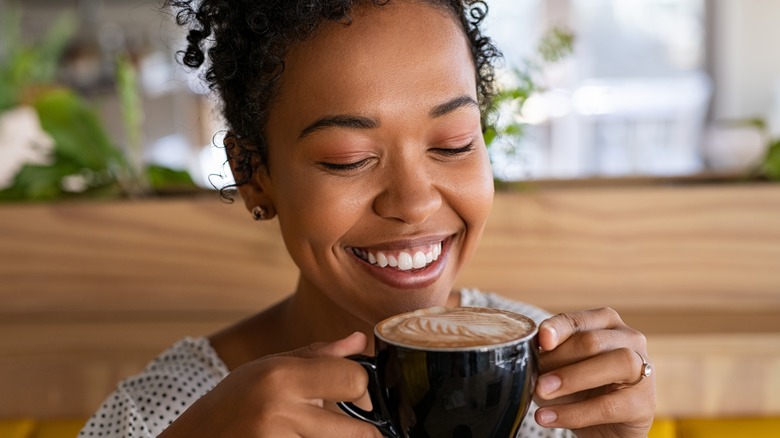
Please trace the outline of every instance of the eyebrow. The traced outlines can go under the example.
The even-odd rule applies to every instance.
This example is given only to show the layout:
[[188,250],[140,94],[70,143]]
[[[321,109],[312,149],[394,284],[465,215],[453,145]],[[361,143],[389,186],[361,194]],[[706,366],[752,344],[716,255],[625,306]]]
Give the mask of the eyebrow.
[[[298,139],[301,139],[317,131],[333,127],[338,127],[350,129],[373,129],[379,127],[380,123],[375,119],[367,117],[351,115],[335,115],[323,117],[317,120],[304,128],[299,134]],[[474,99],[469,96],[463,95],[436,106],[430,110],[429,115],[432,118],[439,118],[449,114],[463,107],[473,107],[479,109],[479,105]]]
[[339,127],[351,129],[372,129],[379,126],[379,122],[374,119],[366,117],[349,115],[336,115],[332,116],[327,116],[317,120],[303,129],[297,138],[300,139],[314,132],[331,127]]
[[460,108],[465,107],[473,107],[479,109],[479,104],[471,97],[466,95],[462,95],[442,104],[436,106],[429,112],[430,118],[439,118],[451,113]]

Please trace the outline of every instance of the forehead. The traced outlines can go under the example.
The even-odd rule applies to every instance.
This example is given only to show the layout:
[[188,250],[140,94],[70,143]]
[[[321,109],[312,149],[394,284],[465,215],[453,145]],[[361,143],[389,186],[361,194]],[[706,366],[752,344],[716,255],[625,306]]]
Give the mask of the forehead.
[[279,92],[269,122],[274,118],[274,113],[293,112],[297,119],[320,117],[323,111],[332,113],[347,112],[378,112],[409,111],[411,106],[426,110],[455,95],[468,95],[476,98],[476,74],[467,39],[458,19],[448,10],[421,2],[398,1],[381,7],[371,6],[359,6],[353,12],[351,25],[327,22],[309,39],[294,46],[285,58],[285,69],[281,77]]

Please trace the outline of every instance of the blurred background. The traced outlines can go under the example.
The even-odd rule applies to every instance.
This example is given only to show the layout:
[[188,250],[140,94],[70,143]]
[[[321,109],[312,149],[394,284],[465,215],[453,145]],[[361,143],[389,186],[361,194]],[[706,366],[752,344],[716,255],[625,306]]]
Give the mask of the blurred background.
[[[780,3],[773,1],[679,0],[546,0],[528,1],[492,0],[489,29],[506,55],[507,67],[524,68],[541,38],[549,28],[564,28],[574,35],[572,54],[542,67],[539,82],[542,89],[527,99],[517,115],[529,125],[515,159],[498,160],[497,175],[508,179],[561,178],[647,175],[668,176],[718,172],[742,172],[756,165],[763,157],[768,142],[764,136],[776,137],[780,128],[780,62],[766,43],[779,36],[775,22],[780,16]],[[765,122],[767,132],[755,127]]]
[[[499,132],[490,142],[496,177],[503,180],[556,180],[645,176],[744,175],[759,169],[771,143],[780,131],[780,57],[772,56],[771,42],[780,37],[776,21],[780,16],[780,3],[772,0],[739,1],[717,0],[490,0],[487,30],[506,56],[498,71],[503,88],[521,91],[505,101],[493,117]],[[76,90],[96,111],[111,143],[135,161],[187,172],[198,187],[220,187],[230,180],[223,169],[224,153],[212,145],[221,143],[222,125],[200,76],[176,63],[175,52],[183,47],[184,35],[167,11],[159,10],[159,2],[146,0],[0,0],[4,36],[0,48],[0,62],[9,63],[15,47],[38,47],[52,34],[62,36],[51,80]],[[117,59],[127,59],[136,77],[130,88],[138,91],[139,132],[134,136],[140,150],[128,151],[132,146],[117,86]],[[546,57],[545,47],[561,52]]]
[[[780,437],[780,183],[780,59],[774,46],[780,37],[780,0],[488,0],[487,29],[505,55],[497,70],[501,90],[485,133],[499,190],[479,248],[456,286],[477,287],[559,312],[604,306],[616,308],[626,322],[646,335],[657,374],[657,418],[650,437]],[[0,0],[0,437],[38,438],[73,437],[121,378],[139,372],[156,354],[184,336],[204,336],[279,301],[294,287],[298,275],[274,221],[254,222],[241,202],[223,202],[212,190],[230,182],[221,145],[224,126],[199,74],[175,62],[186,38],[157,0]]]

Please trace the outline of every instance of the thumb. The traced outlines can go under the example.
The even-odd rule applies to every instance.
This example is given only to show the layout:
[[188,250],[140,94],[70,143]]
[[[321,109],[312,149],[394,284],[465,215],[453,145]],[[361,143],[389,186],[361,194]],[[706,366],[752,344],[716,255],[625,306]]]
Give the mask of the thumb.
[[279,355],[284,356],[304,358],[327,357],[343,357],[363,353],[367,346],[367,340],[366,335],[361,332],[355,332],[350,335],[342,339],[331,342],[324,342],[316,343],[285,353]]

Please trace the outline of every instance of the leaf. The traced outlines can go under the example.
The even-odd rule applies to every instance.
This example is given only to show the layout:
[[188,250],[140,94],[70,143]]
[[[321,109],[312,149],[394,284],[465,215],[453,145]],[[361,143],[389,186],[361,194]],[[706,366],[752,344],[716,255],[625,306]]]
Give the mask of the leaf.
[[55,89],[44,92],[39,96],[34,104],[39,116],[43,129],[55,139],[55,154],[59,159],[66,158],[82,167],[94,170],[103,170],[124,167],[124,160],[121,152],[112,145],[97,116],[87,104],[73,92],[65,89]]
[[61,183],[63,177],[78,171],[78,169],[72,166],[62,165],[40,166],[42,165],[24,165],[16,176],[13,184],[10,188],[0,192],[0,199],[7,200],[26,200],[37,201],[52,200],[58,198],[62,194]]
[[[496,94],[490,107],[487,111],[484,120],[489,121],[484,133],[485,144],[489,146],[500,138],[510,140],[509,155],[516,154],[519,141],[525,133],[525,127],[523,123],[514,122],[504,126],[498,125],[498,114],[510,111],[517,112],[531,95],[545,89],[538,81],[546,65],[560,60],[573,53],[574,34],[569,31],[558,28],[552,28],[544,34],[537,49],[539,60],[526,60],[522,68],[517,67],[512,69],[515,85],[511,87],[502,89]],[[508,107],[511,101],[512,107]]]
[[166,167],[154,165],[147,166],[147,176],[150,183],[154,189],[176,188],[192,188],[196,187],[190,175],[187,171],[174,170]]
[[769,146],[766,157],[761,169],[762,174],[772,180],[780,180],[780,140],[778,140]]
[[17,7],[5,7],[3,16],[0,19],[0,55],[0,112],[16,105],[19,91],[19,84],[14,83],[12,73],[16,57],[19,50],[21,14],[21,10]]
[[497,135],[497,133],[495,127],[491,125],[486,128],[485,131],[483,135],[484,141],[488,148],[489,147],[490,147]]
[[136,71],[128,57],[120,57],[117,61],[116,88],[119,99],[123,120],[127,138],[127,148],[130,155],[136,157],[130,162],[140,163],[140,156],[142,153],[142,130],[143,112]]
[[570,31],[559,28],[553,28],[546,33],[542,38],[538,47],[538,51],[544,61],[552,63],[556,62],[569,55],[573,52],[574,34]]
[[35,82],[44,83],[49,83],[54,82],[61,56],[76,30],[76,20],[71,13],[62,13],[56,20],[35,50],[36,63],[31,72],[31,80]]
[[25,91],[30,87],[41,84],[49,84],[54,82],[58,66],[62,53],[75,30],[76,23],[72,14],[65,13],[60,15],[41,41],[34,44],[24,43],[20,37],[19,24],[22,20],[21,8],[10,6],[5,11],[0,28],[2,35],[0,39],[0,93],[0,111],[18,105]]

